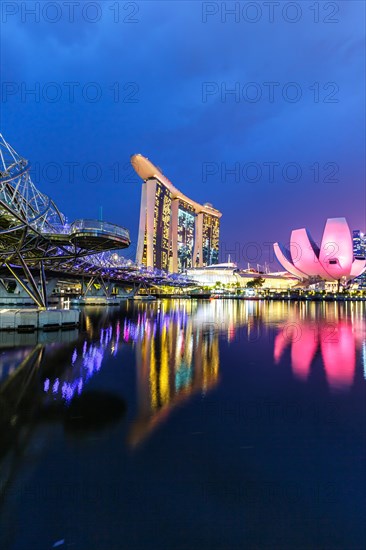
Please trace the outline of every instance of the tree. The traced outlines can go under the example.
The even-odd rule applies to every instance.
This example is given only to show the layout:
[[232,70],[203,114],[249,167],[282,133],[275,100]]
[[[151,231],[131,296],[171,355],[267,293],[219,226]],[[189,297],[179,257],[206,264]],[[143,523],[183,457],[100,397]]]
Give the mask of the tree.
[[247,288],[261,288],[263,285],[265,281],[265,279],[260,277],[258,278],[256,278],[247,282],[246,287]]

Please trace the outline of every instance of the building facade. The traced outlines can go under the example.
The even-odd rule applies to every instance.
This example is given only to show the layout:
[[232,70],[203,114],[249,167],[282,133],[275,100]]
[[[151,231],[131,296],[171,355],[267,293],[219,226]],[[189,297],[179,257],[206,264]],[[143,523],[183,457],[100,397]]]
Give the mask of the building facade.
[[208,287],[213,289],[219,285],[228,285],[239,290],[244,290],[248,282],[252,281],[259,278],[263,280],[262,289],[274,291],[287,291],[299,284],[299,279],[286,272],[264,273],[243,271],[239,269],[235,263],[228,262],[207,267],[198,268],[187,271],[188,275],[200,286]]
[[358,230],[353,230],[352,234],[353,242],[353,252],[355,257],[360,257],[362,258],[366,256],[366,236],[362,231]]
[[[353,253],[355,258],[362,259],[366,257],[366,235],[362,231],[358,230],[353,230],[352,234],[353,244]],[[358,284],[359,289],[366,290],[366,271],[354,280],[354,283]]]
[[137,252],[136,257],[136,262],[145,266],[160,269],[171,272],[181,272],[194,267],[201,267],[218,263],[219,251],[220,219],[222,214],[208,203],[201,205],[183,194],[162,174],[161,170],[150,162],[147,158],[138,154],[131,157],[131,164],[139,176],[143,179]]

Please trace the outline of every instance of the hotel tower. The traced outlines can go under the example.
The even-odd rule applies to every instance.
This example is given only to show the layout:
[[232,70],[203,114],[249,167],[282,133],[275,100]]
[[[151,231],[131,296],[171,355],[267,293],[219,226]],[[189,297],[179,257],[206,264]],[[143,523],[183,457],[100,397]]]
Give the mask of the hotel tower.
[[131,156],[131,163],[137,173],[143,180],[137,252],[136,259],[137,263],[175,273],[196,267],[201,267],[218,263],[220,219],[223,214],[207,203],[202,205],[190,199],[182,193],[162,174],[161,170],[140,154]]

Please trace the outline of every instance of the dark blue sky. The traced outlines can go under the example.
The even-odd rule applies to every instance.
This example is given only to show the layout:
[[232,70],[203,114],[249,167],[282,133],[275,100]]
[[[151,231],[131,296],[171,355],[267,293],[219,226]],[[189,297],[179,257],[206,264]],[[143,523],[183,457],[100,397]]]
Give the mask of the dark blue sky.
[[[266,243],[277,240],[287,242],[292,228],[307,226],[317,240],[327,217],[345,216],[352,228],[366,229],[365,213],[364,56],[364,2],[281,2],[279,6],[262,2],[215,2],[181,1],[111,2],[107,1],[75,3],[73,16],[70,4],[51,2],[2,2],[2,80],[1,129],[6,139],[34,165],[34,178],[40,189],[51,196],[70,220],[81,217],[98,217],[101,204],[104,219],[127,226],[136,242],[141,184],[128,168],[130,155],[139,152],[149,157],[178,188],[199,202],[210,202],[222,211],[222,250],[241,250],[240,263],[269,260]],[[224,12],[237,4],[240,9],[234,16]],[[255,242],[264,250],[261,257],[249,243]],[[224,172],[235,167],[241,171],[236,177]],[[24,10],[34,8],[41,10],[35,17]],[[225,95],[225,89],[236,89],[236,94]],[[25,93],[36,88],[36,95]]]

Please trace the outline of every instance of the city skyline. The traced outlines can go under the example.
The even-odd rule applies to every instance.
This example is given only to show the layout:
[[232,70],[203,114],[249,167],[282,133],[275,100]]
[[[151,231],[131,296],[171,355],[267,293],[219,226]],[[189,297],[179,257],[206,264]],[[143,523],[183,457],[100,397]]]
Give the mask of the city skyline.
[[124,547],[132,550],[307,549],[366,549],[364,518],[366,434],[366,260],[365,3],[358,0],[174,0],[51,0],[4,0],[0,5],[0,425],[2,437],[0,444],[0,550],[59,548],[100,550]]
[[[363,6],[356,2],[340,3],[336,22],[325,22],[325,13],[316,24],[311,9],[303,9],[301,19],[291,24],[279,11],[274,25],[264,11],[261,19],[255,24],[229,16],[203,14],[201,3],[181,3],[173,7],[167,4],[142,2],[135,23],[115,22],[109,9],[97,23],[78,18],[78,34],[65,15],[54,27],[42,14],[38,22],[29,17],[24,25],[20,14],[8,15],[3,32],[7,53],[3,60],[2,131],[9,141],[32,160],[33,179],[42,191],[51,196],[70,219],[100,216],[101,206],[105,220],[126,226],[131,232],[131,255],[137,244],[140,191],[139,179],[129,167],[129,156],[138,150],[156,162],[178,187],[201,203],[209,199],[224,215],[221,234],[223,246],[222,258],[241,244],[240,263],[245,266],[254,254],[245,245],[256,241],[262,249],[261,258],[251,263],[270,262],[268,242],[284,241],[291,227],[313,226],[314,239],[319,240],[325,218],[344,216],[352,229],[366,230],[365,213],[363,103]],[[109,47],[118,54],[118,65],[108,58]],[[19,32],[25,47],[18,48]],[[292,40],[295,47],[288,49],[286,40]],[[221,38],[218,44],[212,39],[218,32]],[[101,40],[105,40],[105,49],[97,47]],[[151,59],[159,60],[152,71]]]

